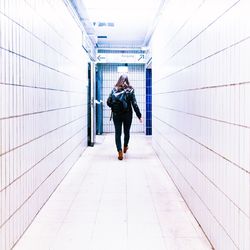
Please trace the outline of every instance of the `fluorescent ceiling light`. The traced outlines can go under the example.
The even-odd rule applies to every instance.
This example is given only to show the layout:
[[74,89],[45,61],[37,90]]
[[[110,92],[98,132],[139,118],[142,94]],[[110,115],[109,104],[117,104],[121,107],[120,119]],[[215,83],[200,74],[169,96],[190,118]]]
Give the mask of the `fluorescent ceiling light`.
[[118,66],[117,68],[117,72],[120,73],[128,73],[128,67],[126,66]]

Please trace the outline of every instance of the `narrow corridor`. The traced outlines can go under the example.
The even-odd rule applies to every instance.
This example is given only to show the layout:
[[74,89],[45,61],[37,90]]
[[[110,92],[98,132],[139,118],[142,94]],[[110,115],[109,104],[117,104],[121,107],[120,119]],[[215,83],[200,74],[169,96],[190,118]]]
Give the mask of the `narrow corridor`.
[[24,235],[14,248],[14,250],[116,250],[207,250],[212,248],[209,243],[153,150],[151,144],[151,138],[141,134],[132,134],[129,150],[123,161],[118,161],[116,157],[113,134],[98,136],[95,147],[88,147],[80,159],[73,167],[35,219]]

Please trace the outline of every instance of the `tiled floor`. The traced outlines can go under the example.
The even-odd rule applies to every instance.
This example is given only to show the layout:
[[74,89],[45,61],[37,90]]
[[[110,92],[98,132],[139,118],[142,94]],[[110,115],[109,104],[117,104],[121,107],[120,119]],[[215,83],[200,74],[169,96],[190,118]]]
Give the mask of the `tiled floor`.
[[74,167],[44,207],[13,250],[207,250],[211,247],[184,202],[177,190],[158,159],[151,146],[151,138],[140,134],[132,134],[129,149],[123,161],[117,161],[113,134],[97,136],[97,142],[94,148],[87,148],[82,157]]

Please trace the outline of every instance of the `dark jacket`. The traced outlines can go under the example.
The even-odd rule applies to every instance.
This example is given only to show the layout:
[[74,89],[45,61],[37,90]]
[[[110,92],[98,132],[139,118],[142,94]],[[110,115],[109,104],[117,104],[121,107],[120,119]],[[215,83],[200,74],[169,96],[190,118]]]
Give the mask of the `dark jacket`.
[[132,106],[138,118],[140,119],[141,117],[142,116],[135,97],[134,89],[131,87],[126,87],[128,88],[119,90],[116,88],[113,89],[109,96],[107,100],[107,104],[111,109],[112,107],[112,98],[111,96],[113,91],[121,91],[125,90],[126,91],[127,99],[128,108],[128,112],[132,112]]

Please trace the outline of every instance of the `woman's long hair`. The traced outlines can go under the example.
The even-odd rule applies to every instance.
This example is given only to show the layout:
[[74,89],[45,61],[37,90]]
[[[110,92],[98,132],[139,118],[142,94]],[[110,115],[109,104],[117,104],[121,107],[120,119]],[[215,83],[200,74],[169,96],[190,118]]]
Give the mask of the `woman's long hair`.
[[121,89],[132,88],[132,87],[129,82],[128,77],[128,76],[124,74],[120,76],[115,86],[117,89]]

